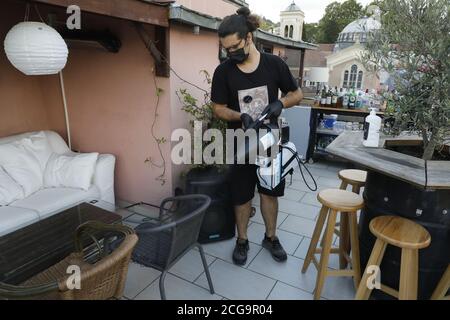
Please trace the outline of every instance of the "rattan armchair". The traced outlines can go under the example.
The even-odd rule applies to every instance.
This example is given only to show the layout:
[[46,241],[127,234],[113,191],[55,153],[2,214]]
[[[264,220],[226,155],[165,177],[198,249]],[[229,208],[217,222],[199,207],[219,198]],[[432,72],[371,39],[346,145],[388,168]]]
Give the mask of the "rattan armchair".
[[[91,221],[83,224],[77,229],[75,237],[75,251],[63,260],[26,281],[18,286],[0,283],[0,298],[13,299],[39,299],[62,300],[95,300],[118,299],[122,297],[132,252],[138,240],[134,230],[126,226],[118,225],[109,225],[98,222]],[[79,283],[80,289],[73,288],[72,274],[68,273],[69,266],[78,266],[80,271]],[[89,237],[98,249],[94,250],[95,254],[84,252],[83,245]],[[118,244],[112,252],[108,245],[112,239]],[[97,237],[101,234],[101,238]]]

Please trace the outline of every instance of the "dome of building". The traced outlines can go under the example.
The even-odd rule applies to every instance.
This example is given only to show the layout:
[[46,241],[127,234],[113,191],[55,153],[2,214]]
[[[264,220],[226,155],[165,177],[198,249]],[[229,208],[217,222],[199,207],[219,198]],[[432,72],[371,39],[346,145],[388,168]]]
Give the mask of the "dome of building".
[[295,2],[294,0],[284,11],[286,12],[290,12],[301,11],[300,7],[297,6]]
[[347,25],[342,31],[339,35],[336,44],[335,51],[343,49],[353,45],[357,42],[364,43],[367,41],[367,35],[372,32],[381,28],[381,23],[372,17],[364,17],[364,18],[356,20]]

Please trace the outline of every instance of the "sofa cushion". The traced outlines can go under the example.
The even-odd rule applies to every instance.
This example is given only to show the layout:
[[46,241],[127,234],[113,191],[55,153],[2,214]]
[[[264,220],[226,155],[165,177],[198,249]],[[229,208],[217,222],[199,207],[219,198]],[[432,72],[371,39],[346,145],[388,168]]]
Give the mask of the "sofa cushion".
[[39,217],[38,213],[32,210],[22,208],[18,208],[7,206],[3,206],[5,207],[0,207],[0,237],[17,230],[39,221]]
[[37,133],[18,141],[25,147],[25,149],[36,157],[39,162],[41,169],[42,174],[45,169],[47,163],[52,153],[52,150],[44,131]]
[[38,212],[40,219],[42,219],[63,211],[76,205],[85,202],[96,199],[98,200],[100,196],[100,193],[97,187],[93,186],[87,191],[70,188],[54,188],[42,189],[28,197],[11,203],[11,206],[33,210]]
[[32,152],[25,147],[19,140],[11,143],[0,145],[0,164],[10,177],[14,179],[23,189],[25,198],[41,188],[43,184],[43,173],[38,159],[34,156]]
[[54,153],[51,156],[47,164],[44,174],[44,187],[57,187],[78,188],[86,191],[91,187],[96,164],[98,157],[98,153],[70,154],[59,155]]
[[53,131],[41,131],[39,132],[30,132],[9,136],[0,138],[0,145],[4,144],[8,144],[17,141],[21,140],[24,138],[29,138],[29,137],[40,133],[44,133],[53,152],[60,154],[63,154],[70,151],[66,143],[59,134]]
[[4,206],[16,200],[24,198],[23,188],[15,182],[3,169],[4,168],[0,167],[0,206]]

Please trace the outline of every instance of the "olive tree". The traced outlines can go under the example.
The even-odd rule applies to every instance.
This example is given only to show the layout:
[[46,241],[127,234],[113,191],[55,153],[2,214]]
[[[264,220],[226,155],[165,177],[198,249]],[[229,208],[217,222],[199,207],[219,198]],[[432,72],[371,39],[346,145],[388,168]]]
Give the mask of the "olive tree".
[[361,55],[361,59],[367,68],[373,71],[385,70],[394,79],[395,90],[389,94],[389,104],[392,109],[392,114],[395,119],[394,126],[394,132],[408,131],[422,136],[424,149],[423,159],[428,160],[432,159],[434,152],[450,135],[450,85],[449,81],[450,71],[450,0],[383,0],[378,2],[380,11],[374,13],[381,21],[381,29],[371,34],[368,38],[365,52]]

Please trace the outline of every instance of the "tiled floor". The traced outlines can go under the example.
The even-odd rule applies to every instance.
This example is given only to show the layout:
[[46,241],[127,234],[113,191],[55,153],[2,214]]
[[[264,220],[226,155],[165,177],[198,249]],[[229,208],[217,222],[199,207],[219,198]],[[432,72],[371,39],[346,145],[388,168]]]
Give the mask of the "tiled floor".
[[[300,174],[296,172],[291,185],[287,187],[285,197],[279,200],[279,212],[277,226],[278,236],[289,256],[285,263],[276,263],[267,251],[260,246],[265,230],[259,206],[259,196],[255,195],[254,204],[257,209],[256,216],[251,219],[248,231],[250,246],[247,265],[241,267],[233,264],[231,256],[236,239],[205,245],[203,246],[205,251],[216,293],[210,294],[198,251],[194,249],[182,258],[170,271],[165,281],[166,291],[168,299],[264,299],[299,300],[312,299],[317,273],[312,264],[304,275],[300,271],[308,248],[320,207],[316,197],[318,192],[311,192],[305,185]],[[128,299],[159,299],[159,272],[133,263],[130,267],[124,296]],[[337,176],[338,171],[343,168],[343,164],[328,162],[319,162],[308,166],[316,179],[319,190],[334,187],[339,187],[340,181]],[[355,293],[352,278],[328,277],[322,292],[322,299],[353,299]],[[134,226],[143,216],[124,210],[120,210],[127,224]],[[337,269],[339,261],[337,255],[331,255],[329,266]],[[148,214],[141,207],[140,214]],[[155,211],[151,210],[150,214],[154,215]]]

